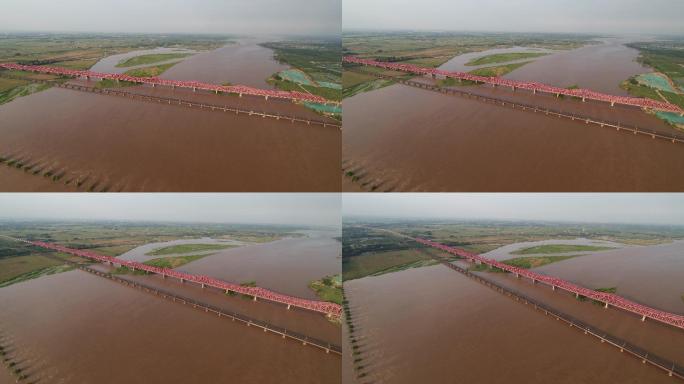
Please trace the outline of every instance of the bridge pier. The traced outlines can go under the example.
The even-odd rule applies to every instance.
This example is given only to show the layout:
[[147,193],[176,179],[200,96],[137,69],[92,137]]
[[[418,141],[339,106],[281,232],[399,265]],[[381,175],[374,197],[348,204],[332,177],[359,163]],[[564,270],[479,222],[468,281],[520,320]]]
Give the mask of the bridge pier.
[[610,305],[606,302],[604,306],[605,309],[606,307],[606,310],[609,306]]
[[613,101],[611,101],[610,105],[611,103],[611,107],[614,107],[615,102]]
[[641,319],[642,322],[645,322],[646,318],[646,317],[644,314]]
[[205,288],[205,284],[203,282],[201,285],[202,290],[203,289]]
[[582,97],[582,102],[586,102],[586,98],[584,97]]
[[556,290],[556,286],[554,285],[552,285],[552,290],[555,291]]
[[291,304],[288,304],[287,306],[287,310],[289,310],[291,308]]
[[257,297],[255,295],[253,298],[253,301],[257,302],[255,301],[257,301]]

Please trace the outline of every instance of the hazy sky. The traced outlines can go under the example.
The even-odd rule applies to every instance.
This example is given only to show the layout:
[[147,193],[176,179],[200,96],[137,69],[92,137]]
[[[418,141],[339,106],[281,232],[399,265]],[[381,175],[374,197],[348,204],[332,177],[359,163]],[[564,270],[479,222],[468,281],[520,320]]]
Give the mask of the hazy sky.
[[424,194],[403,193],[399,194],[345,194],[343,198],[343,216],[366,216],[396,218],[479,219],[496,219],[562,221],[649,224],[671,224],[684,225],[684,194],[472,194]]
[[200,222],[235,223],[290,224],[297,225],[340,225],[341,198],[339,194],[211,194],[151,194],[147,193],[113,194],[99,194],[37,193],[17,194],[5,193],[0,195],[0,219],[89,219]]
[[607,33],[684,34],[684,1],[680,0],[480,0],[424,0],[418,1],[396,0],[343,0],[343,29],[411,29],[434,30],[479,31]]
[[134,0],[3,0],[0,15],[0,30],[15,31],[66,31],[89,32],[203,33],[316,34],[339,34],[341,26],[341,0]]

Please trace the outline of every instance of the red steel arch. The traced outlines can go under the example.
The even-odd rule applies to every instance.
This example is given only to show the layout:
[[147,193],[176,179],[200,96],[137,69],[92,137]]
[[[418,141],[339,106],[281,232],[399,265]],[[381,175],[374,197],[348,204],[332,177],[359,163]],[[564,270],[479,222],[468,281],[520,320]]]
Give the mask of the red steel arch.
[[313,94],[295,91],[286,91],[261,89],[238,85],[225,86],[194,81],[167,80],[156,77],[138,77],[122,74],[102,73],[84,70],[75,70],[56,67],[24,65],[13,63],[0,63],[0,68],[11,70],[17,70],[51,74],[79,78],[79,77],[105,79],[125,81],[156,86],[157,85],[210,91],[237,94],[241,96],[246,95],[277,98],[295,101],[310,102],[326,104],[338,104],[338,103]]
[[584,101],[586,99],[608,102],[612,105],[617,104],[632,106],[666,112],[673,112],[684,116],[684,111],[679,106],[669,103],[650,99],[611,95],[585,89],[571,89],[561,88],[537,82],[529,82],[513,80],[497,77],[491,77],[479,76],[463,72],[453,72],[410,64],[400,63],[383,62],[351,56],[344,56],[343,62],[377,67],[392,70],[407,72],[419,75],[431,75],[465,80],[497,86],[501,85],[514,89],[522,89],[534,92],[541,92],[558,95],[562,95],[580,98]]
[[642,320],[649,318],[684,330],[684,316],[652,308],[629,300],[615,294],[595,291],[552,276],[545,275],[533,272],[529,270],[505,264],[459,248],[452,247],[426,239],[416,238],[414,240],[422,244],[439,249],[460,257],[473,261],[477,261],[503,270],[521,276],[529,278],[534,282],[539,282],[544,283],[554,288],[558,287],[572,293],[586,297],[603,303],[607,306],[610,305],[636,314],[642,317]]
[[304,299],[275,292],[264,288],[243,286],[219,280],[208,276],[191,274],[181,272],[171,269],[152,266],[132,261],[123,260],[113,257],[101,255],[91,251],[74,249],[68,248],[57,244],[38,241],[33,241],[21,240],[27,243],[36,246],[81,257],[100,262],[116,264],[136,270],[141,270],[152,273],[176,278],[185,281],[195,282],[203,286],[208,286],[231,292],[242,294],[283,304],[313,311],[325,314],[332,317],[340,317],[343,308],[338,304],[327,302]]

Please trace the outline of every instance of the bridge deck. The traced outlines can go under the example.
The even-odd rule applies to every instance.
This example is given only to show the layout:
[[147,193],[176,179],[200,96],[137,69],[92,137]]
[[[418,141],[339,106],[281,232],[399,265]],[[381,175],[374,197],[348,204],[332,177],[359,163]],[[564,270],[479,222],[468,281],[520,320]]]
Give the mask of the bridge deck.
[[537,82],[527,82],[507,79],[499,77],[493,77],[479,76],[463,72],[453,72],[410,64],[385,62],[359,58],[354,56],[344,56],[342,62],[371,66],[421,75],[440,76],[486,84],[509,87],[513,89],[522,89],[534,92],[541,92],[580,98],[583,100],[588,99],[618,104],[633,106],[659,111],[672,112],[684,115],[684,111],[679,106],[669,103],[650,99],[611,95],[585,89],[570,89],[557,87]]
[[238,85],[225,86],[194,81],[186,81],[162,79],[157,77],[136,77],[123,74],[103,73],[84,70],[74,70],[57,67],[41,66],[23,65],[15,63],[0,63],[0,69],[26,71],[66,76],[77,78],[96,78],[132,82],[134,83],[184,88],[196,90],[197,89],[219,93],[217,92],[227,93],[265,97],[267,99],[270,97],[290,100],[295,101],[320,103],[325,104],[337,104],[337,103],[316,95],[295,91],[285,91],[261,89]]
[[562,279],[533,272],[529,270],[505,264],[458,248],[452,247],[425,239],[415,238],[414,240],[422,244],[442,250],[454,255],[473,261],[480,262],[493,267],[521,276],[529,278],[534,282],[538,282],[546,284],[554,288],[561,288],[576,295],[580,295],[602,303],[607,307],[610,305],[641,316],[643,320],[649,318],[684,330],[684,316],[652,308],[632,301],[615,294],[595,291],[569,282]]
[[31,241],[21,240],[27,243],[36,246],[93,260],[100,262],[123,266],[134,270],[138,270],[170,277],[199,284],[203,287],[208,286],[253,297],[283,304],[309,310],[325,314],[332,317],[340,317],[343,308],[338,304],[327,302],[304,299],[275,292],[264,288],[244,286],[223,281],[207,276],[184,273],[171,269],[152,266],[132,261],[123,260],[113,257],[101,255],[91,251],[74,249],[69,248],[56,244],[37,241]]

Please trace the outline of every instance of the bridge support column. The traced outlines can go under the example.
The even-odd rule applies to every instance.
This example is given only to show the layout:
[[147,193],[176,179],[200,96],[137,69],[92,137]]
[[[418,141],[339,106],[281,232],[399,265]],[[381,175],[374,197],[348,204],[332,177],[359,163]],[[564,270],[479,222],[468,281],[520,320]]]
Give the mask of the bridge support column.
[[267,102],[268,98],[268,95],[265,95],[265,99]]
[[193,87],[193,92],[196,92],[196,87]]
[[558,94],[557,92],[556,97],[559,98],[560,96],[559,92]]
[[201,288],[205,289],[203,288],[205,288],[205,284],[203,282],[201,285]]
[[614,107],[615,102],[613,101],[611,101],[611,107]]
[[257,301],[257,297],[255,295],[253,298],[253,301],[257,302],[255,301]]
[[533,94],[536,94],[537,90],[536,92],[536,89],[533,89]]
[[609,306],[610,305],[606,302],[604,306],[604,308],[608,308]]
[[186,281],[182,278],[180,279],[181,283],[184,283]]
[[287,307],[288,311],[291,307],[291,304],[288,304]]
[[576,299],[579,299],[579,294],[577,293],[575,293]]
[[555,291],[556,289],[555,285],[552,285],[552,290]]
[[584,97],[582,97],[582,102],[586,102],[586,98]]
[[644,314],[641,319],[642,322],[645,322],[646,318],[646,317]]

